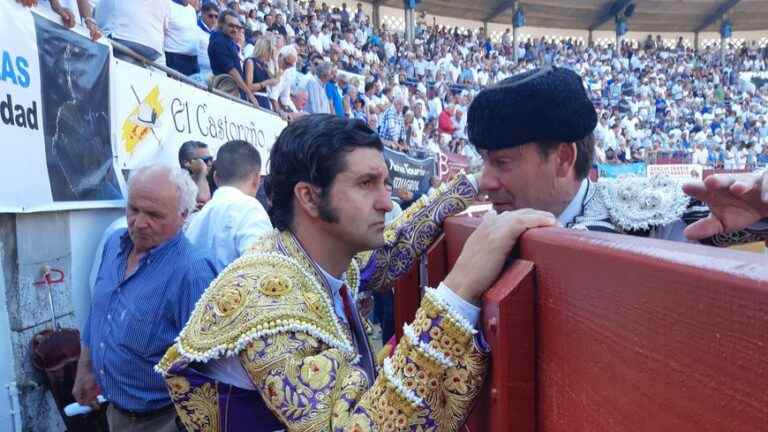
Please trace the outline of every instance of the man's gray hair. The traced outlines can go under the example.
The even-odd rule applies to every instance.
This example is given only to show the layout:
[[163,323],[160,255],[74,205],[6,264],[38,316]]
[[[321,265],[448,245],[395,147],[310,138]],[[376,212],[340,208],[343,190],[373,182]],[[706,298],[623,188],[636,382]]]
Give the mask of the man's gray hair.
[[198,188],[190,176],[188,172],[177,166],[162,164],[152,164],[137,169],[131,172],[128,182],[128,190],[129,194],[136,179],[144,175],[157,171],[164,171],[168,176],[168,180],[173,183],[177,190],[178,199],[177,206],[179,213],[188,215],[192,213],[196,206],[196,200],[198,192]]
[[290,45],[285,45],[280,49],[279,54],[282,58],[286,58],[290,56],[292,56],[298,59],[298,52],[296,48],[293,44],[288,44]]
[[319,78],[325,77],[329,77],[331,73],[333,67],[332,63],[325,61],[324,61],[320,63],[315,67],[315,75]]

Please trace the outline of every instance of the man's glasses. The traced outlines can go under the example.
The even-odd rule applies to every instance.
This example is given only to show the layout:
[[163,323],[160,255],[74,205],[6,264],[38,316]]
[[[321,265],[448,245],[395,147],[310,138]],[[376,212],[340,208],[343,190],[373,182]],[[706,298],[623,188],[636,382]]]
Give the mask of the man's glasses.
[[199,159],[202,161],[207,164],[209,164],[213,162],[213,157],[211,156],[203,156],[195,159]]
[[228,27],[238,30],[243,30],[244,28],[244,27],[238,24],[227,23]]
[[220,14],[214,13],[210,13],[206,15],[209,18],[214,19],[218,19],[219,15]]

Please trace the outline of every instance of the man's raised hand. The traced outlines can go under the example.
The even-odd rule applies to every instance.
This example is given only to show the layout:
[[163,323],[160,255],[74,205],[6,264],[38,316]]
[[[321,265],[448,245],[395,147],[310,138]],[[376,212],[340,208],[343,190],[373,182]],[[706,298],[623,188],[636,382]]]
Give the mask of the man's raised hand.
[[709,217],[702,219],[687,227],[683,233],[691,240],[701,240],[722,233],[737,231],[746,228],[764,218],[768,217],[768,170],[762,174],[715,174],[708,177],[703,181],[688,183],[683,186],[683,192],[707,204],[710,210]]
[[485,215],[482,222],[468,239],[454,267],[444,281],[445,285],[454,291],[465,300],[474,303],[478,303],[483,294],[499,276],[506,259],[520,236],[527,230],[532,228],[553,226],[557,224],[555,216],[550,213],[531,209],[523,209],[496,214],[493,210]]

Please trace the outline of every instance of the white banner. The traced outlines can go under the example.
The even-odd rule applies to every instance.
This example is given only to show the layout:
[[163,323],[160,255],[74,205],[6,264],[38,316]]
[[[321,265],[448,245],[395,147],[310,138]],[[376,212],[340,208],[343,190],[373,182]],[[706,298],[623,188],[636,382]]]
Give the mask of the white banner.
[[0,128],[3,168],[0,172],[0,212],[18,211],[43,203],[50,203],[52,198],[46,165],[46,159],[42,120],[41,80],[35,28],[31,13],[10,0],[0,0],[0,21],[3,25],[3,36],[0,40],[0,52],[2,56],[2,68],[0,78]]
[[109,100],[108,47],[90,40],[26,9],[12,0],[0,0],[0,20],[3,24],[3,36],[0,40],[0,128],[3,168],[0,172],[0,212],[28,212],[121,206],[123,199],[120,182],[115,172],[109,130]]
[[142,68],[122,61],[113,61],[111,70],[112,84],[112,119],[113,141],[120,169],[134,169],[150,163],[161,162],[178,165],[178,150],[184,142],[194,140],[207,144],[214,156],[221,145],[232,140],[243,140],[251,143],[259,149],[262,159],[262,172],[267,174],[269,152],[277,137],[286,125],[277,115],[233,101],[170,78],[161,72]]
[[661,164],[657,165],[647,165],[647,177],[659,176],[663,176],[682,179],[696,179],[701,180],[703,177],[703,173],[704,167],[700,165],[690,164]]

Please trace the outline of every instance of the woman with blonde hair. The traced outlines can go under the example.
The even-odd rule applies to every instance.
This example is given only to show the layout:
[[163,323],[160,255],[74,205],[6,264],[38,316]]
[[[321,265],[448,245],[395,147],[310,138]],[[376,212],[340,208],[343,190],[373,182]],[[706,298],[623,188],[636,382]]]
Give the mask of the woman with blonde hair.
[[245,62],[245,82],[256,97],[260,107],[269,110],[273,110],[270,99],[267,95],[268,88],[277,84],[279,80],[270,76],[268,65],[273,56],[273,49],[271,40],[267,37],[262,37],[256,41],[253,54]]

